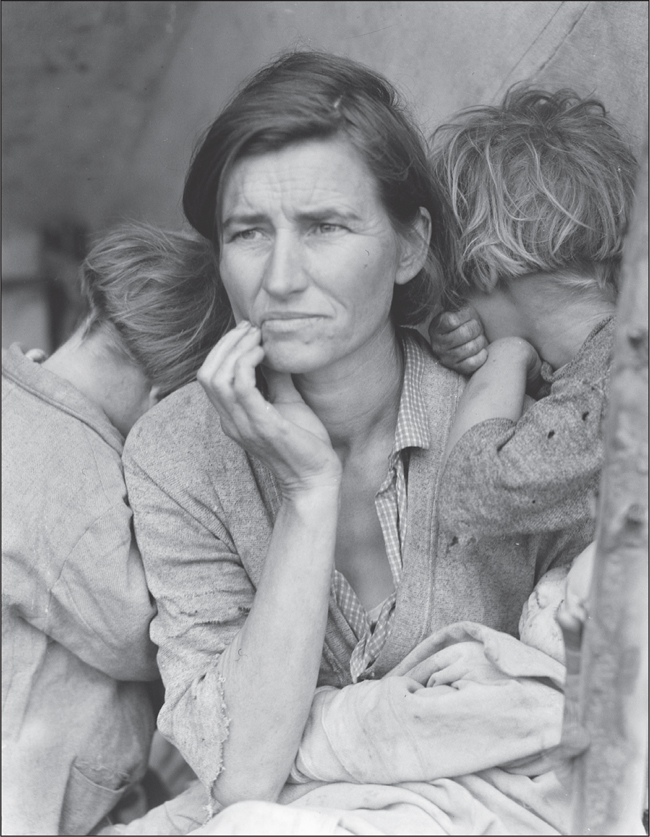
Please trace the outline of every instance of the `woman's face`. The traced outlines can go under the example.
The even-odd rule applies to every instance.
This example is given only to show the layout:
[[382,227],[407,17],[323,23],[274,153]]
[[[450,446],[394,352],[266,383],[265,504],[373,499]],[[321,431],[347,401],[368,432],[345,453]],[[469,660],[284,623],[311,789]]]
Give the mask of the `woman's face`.
[[310,140],[255,157],[245,158],[235,164],[224,189],[220,271],[237,320],[246,319],[261,327],[266,364],[280,372],[303,373],[329,367],[382,339],[391,339],[390,310],[394,284],[408,282],[422,266],[414,261],[410,246],[397,235],[378,197],[376,181],[355,149],[343,140]]

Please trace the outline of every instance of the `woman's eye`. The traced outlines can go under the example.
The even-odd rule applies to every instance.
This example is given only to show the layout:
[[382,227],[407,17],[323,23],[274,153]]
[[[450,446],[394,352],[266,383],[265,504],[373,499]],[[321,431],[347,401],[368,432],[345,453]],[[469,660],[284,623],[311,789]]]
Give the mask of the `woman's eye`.
[[240,240],[249,241],[254,240],[260,231],[255,228],[238,231],[232,235],[232,240]]

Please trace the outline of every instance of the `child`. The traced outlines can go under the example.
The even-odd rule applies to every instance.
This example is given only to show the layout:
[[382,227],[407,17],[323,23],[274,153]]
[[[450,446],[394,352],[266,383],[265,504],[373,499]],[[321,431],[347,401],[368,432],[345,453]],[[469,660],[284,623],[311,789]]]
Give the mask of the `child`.
[[[441,517],[457,536],[482,537],[514,531],[538,536],[593,520],[593,495],[597,492],[603,456],[601,425],[606,408],[622,241],[631,203],[635,161],[601,103],[564,89],[553,94],[531,89],[512,89],[499,107],[478,107],[464,112],[434,133],[433,167],[446,201],[449,256],[444,313],[434,319],[429,333],[435,352],[448,365],[472,375],[463,394],[448,443]],[[524,411],[527,389],[540,399]],[[562,557],[568,563],[577,553]]]
[[89,312],[82,325],[49,359],[32,360],[16,345],[3,352],[3,834],[87,834],[115,806],[131,783],[141,778],[146,768],[155,718],[144,681],[157,680],[156,651],[147,631],[155,611],[133,535],[121,460],[124,439],[135,421],[158,400],[192,380],[211,347],[229,327],[230,308],[220,290],[211,247],[203,240],[183,233],[163,233],[146,226],[129,226],[106,235],[90,253],[82,268],[82,288]]

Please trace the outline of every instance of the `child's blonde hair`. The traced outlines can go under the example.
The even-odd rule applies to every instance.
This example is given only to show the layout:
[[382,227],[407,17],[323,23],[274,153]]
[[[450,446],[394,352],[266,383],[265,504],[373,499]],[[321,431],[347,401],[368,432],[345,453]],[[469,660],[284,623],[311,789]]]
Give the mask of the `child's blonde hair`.
[[533,272],[554,272],[563,285],[581,290],[598,287],[612,299],[616,299],[620,256],[632,195],[636,161],[601,102],[595,99],[582,99],[568,88],[553,93],[517,86],[509,90],[500,106],[468,108],[436,130],[432,138],[432,165],[446,205],[448,257],[444,294],[447,307],[459,305],[476,291],[490,291],[500,282]]
[[213,346],[234,323],[231,307],[219,277],[213,249],[209,242],[193,233],[164,231],[145,224],[128,224],[103,235],[82,264],[81,275],[82,292],[88,311],[85,322],[84,337],[103,328],[111,338],[111,348],[139,366],[152,384],[159,386],[161,398],[194,379],[201,364]]

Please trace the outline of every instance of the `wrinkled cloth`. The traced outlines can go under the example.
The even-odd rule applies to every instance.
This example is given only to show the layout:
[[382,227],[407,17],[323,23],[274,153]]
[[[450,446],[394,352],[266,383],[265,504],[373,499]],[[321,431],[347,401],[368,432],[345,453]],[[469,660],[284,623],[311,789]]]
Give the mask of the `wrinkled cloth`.
[[[418,645],[393,672],[377,682],[366,681],[338,690],[326,687],[317,692],[289,783],[283,789],[278,804],[254,801],[237,803],[189,834],[492,834],[497,835],[560,834],[568,832],[569,799],[562,780],[566,766],[557,753],[562,721],[564,667],[554,659],[508,635],[472,622],[450,625]],[[164,830],[156,831],[156,822],[149,819],[103,832],[114,834],[182,834],[192,820],[198,825],[205,816],[205,801],[196,790],[166,805]]]
[[446,525],[460,539],[473,536],[482,540],[516,531],[526,535],[589,525],[594,518],[594,499],[599,486],[604,454],[603,423],[607,408],[609,379],[614,347],[615,319],[610,315],[595,326],[573,359],[555,372],[545,363],[542,369],[543,385],[539,393],[540,397],[516,423],[509,419],[497,418],[479,423],[465,433],[450,452],[441,484],[440,514]]
[[3,353],[2,402],[2,597],[2,800],[3,834],[87,834],[120,799],[126,788],[144,774],[155,723],[145,681],[159,679],[154,648],[147,633],[155,608],[147,589],[143,566],[133,540],[121,460],[123,439],[104,414],[72,385],[26,358],[16,345]]
[[399,781],[423,781],[452,777],[518,762],[518,770],[538,775],[541,757],[559,743],[563,704],[562,687],[564,667],[554,659],[508,635],[475,623],[463,622],[444,628],[416,647],[394,671],[379,682],[368,681],[339,690],[324,688],[317,691],[296,759],[294,780],[393,784]]
[[[147,413],[134,427],[124,448],[124,466],[138,542],[158,610],[150,630],[159,649],[158,661],[167,693],[158,721],[160,730],[178,749],[210,792],[223,766],[223,743],[228,734],[229,717],[223,690],[232,661],[227,650],[248,616],[261,575],[281,498],[270,470],[223,434],[218,416],[199,384],[193,383],[177,391]],[[449,432],[465,380],[440,365],[421,341],[403,329],[402,339],[412,340],[423,361],[421,388],[429,431],[429,447],[408,449],[406,532],[402,550],[403,567],[390,634],[363,679],[379,679],[400,663],[423,638],[451,623],[467,619],[515,635],[521,609],[539,578],[551,567],[570,562],[593,538],[594,520],[573,522],[566,527],[524,536],[512,530],[497,537],[456,536],[439,513],[441,464]],[[318,685],[341,688],[351,683],[350,659],[358,640],[331,594]],[[480,486],[463,486],[475,496]]]

